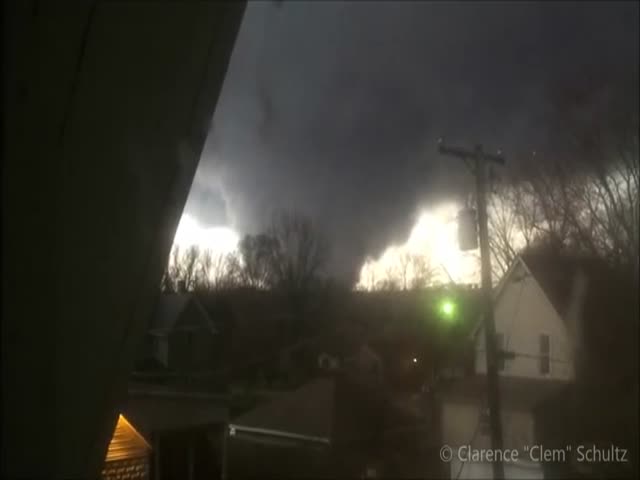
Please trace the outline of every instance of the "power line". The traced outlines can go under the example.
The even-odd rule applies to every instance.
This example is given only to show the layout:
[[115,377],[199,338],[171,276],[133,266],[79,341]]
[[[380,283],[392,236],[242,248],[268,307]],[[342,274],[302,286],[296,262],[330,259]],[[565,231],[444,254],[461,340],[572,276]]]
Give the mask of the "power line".
[[[514,357],[528,358],[533,359],[549,358],[550,361],[560,363],[572,363],[565,358],[555,357],[549,356],[547,355],[533,354],[522,352],[512,351],[508,353]],[[478,350],[479,353],[485,353],[485,350]]]

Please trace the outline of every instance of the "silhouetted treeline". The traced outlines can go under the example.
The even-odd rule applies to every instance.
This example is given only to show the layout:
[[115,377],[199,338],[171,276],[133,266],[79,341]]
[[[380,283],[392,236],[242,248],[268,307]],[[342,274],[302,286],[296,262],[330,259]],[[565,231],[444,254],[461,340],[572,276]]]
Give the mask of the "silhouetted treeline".
[[236,288],[273,289],[299,294],[309,290],[323,282],[323,270],[327,262],[329,250],[326,239],[309,218],[297,213],[281,212],[274,215],[271,223],[265,232],[252,235],[245,235],[240,242],[236,251],[228,253],[216,253],[193,246],[182,252],[178,246],[174,246],[169,259],[167,268],[163,276],[161,287],[163,291],[176,291],[182,288],[188,291],[212,291]]
[[494,267],[498,276],[507,269],[520,249],[542,245],[549,250],[572,252],[605,259],[610,264],[637,272],[638,260],[640,205],[639,207],[638,106],[637,71],[612,72],[590,70],[556,83],[550,90],[550,113],[548,121],[554,153],[536,152],[499,185],[491,199],[490,225]]

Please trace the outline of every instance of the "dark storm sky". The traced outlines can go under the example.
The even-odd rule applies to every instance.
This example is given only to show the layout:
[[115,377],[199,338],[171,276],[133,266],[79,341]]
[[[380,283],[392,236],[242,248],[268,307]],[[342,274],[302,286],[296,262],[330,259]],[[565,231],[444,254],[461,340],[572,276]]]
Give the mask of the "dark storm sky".
[[545,85],[584,66],[633,65],[638,63],[638,2],[615,3],[432,2],[299,2],[275,4],[250,1],[186,210],[206,226],[229,225],[242,233],[260,231],[272,210],[287,207],[313,216],[332,242],[334,273],[351,273],[367,254],[376,254],[392,242],[405,240],[418,210],[444,199],[460,199],[460,193],[472,185],[462,165],[436,154],[436,138],[443,135],[452,143],[470,145],[481,141],[489,149],[501,148],[512,163],[545,146]]

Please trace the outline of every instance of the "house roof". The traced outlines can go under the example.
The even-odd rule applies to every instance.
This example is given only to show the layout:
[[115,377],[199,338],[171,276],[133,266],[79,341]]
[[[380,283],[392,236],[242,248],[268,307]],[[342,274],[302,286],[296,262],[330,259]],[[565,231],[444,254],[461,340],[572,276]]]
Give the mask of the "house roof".
[[574,276],[579,272],[585,275],[590,285],[598,282],[605,278],[611,278],[612,271],[603,260],[594,258],[578,256],[541,254],[529,253],[520,257],[561,318],[565,318],[571,299]]
[[154,387],[129,385],[128,397],[122,410],[125,415],[147,436],[154,432],[208,427],[226,422],[228,418],[227,400],[225,396],[188,392],[181,392],[159,387]]
[[[567,382],[544,379],[538,379],[519,377],[513,377],[499,376],[499,388],[502,407],[509,410],[530,411],[543,401],[556,394],[567,386]],[[481,374],[469,377],[445,383],[439,388],[438,395],[445,403],[461,403],[487,405],[487,377]]]
[[331,437],[334,412],[335,380],[331,378],[319,378],[308,383],[294,391],[285,393],[262,405],[232,420],[232,426],[239,430],[245,427],[252,429],[258,429],[318,439],[324,439],[328,441]]
[[122,414],[120,414],[110,442],[108,448],[105,460],[107,462],[116,461],[124,459],[143,457],[149,454],[151,447],[145,439],[131,424]]
[[203,326],[207,328],[213,333],[218,333],[213,321],[205,310],[195,296],[187,293],[171,293],[161,295],[157,303],[151,320],[150,331],[160,333],[165,333],[174,329],[183,313],[190,305],[197,311]]
[[[625,280],[602,259],[578,255],[540,253],[536,252],[521,255],[517,257],[503,277],[494,291],[494,300],[498,299],[505,287],[515,276],[520,271],[516,267],[520,265],[525,268],[525,275],[530,274],[535,280],[560,317],[566,321],[569,307],[572,300],[574,281],[578,273],[582,273],[587,281],[587,292],[598,292],[598,296],[587,294],[583,308],[585,316],[593,315],[597,310],[601,310],[614,301],[610,285],[621,285]],[[471,335],[475,336],[482,327],[482,319],[480,317]]]
[[624,381],[625,376],[637,377],[631,367],[638,364],[630,352],[637,351],[638,290],[632,278],[627,272],[613,268],[603,260],[576,256],[524,255],[522,260],[560,316],[565,321],[569,320],[568,311],[571,300],[573,283],[576,273],[581,272],[586,280],[586,293],[580,306],[581,314],[579,320],[583,345],[588,363],[583,373],[594,378],[598,377],[603,381]]

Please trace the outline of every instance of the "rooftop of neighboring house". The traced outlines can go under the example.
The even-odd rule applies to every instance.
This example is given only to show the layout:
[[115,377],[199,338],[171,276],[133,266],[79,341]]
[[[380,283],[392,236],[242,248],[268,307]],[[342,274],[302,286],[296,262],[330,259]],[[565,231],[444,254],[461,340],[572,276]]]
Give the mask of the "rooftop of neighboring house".
[[329,442],[331,436],[334,411],[335,379],[330,377],[316,379],[293,391],[282,393],[271,400],[244,414],[231,420],[231,425],[239,432],[243,429],[255,429],[273,432],[274,435],[283,434],[293,436],[299,436],[303,439]]
[[[581,328],[584,350],[588,366],[585,372],[604,381],[622,379],[632,376],[637,372],[638,356],[637,348],[634,343],[638,333],[638,291],[634,287],[633,279],[628,273],[611,267],[604,260],[578,255],[533,252],[524,254],[519,259],[534,278],[560,316],[566,321],[576,279],[579,272],[585,281],[586,290],[578,319]],[[516,269],[511,269],[504,280],[514,280]]]
[[331,444],[349,449],[354,445],[371,440],[376,430],[382,431],[385,425],[385,406],[389,407],[384,391],[358,382],[347,376],[337,375],[313,379],[295,390],[272,396],[270,400],[231,420],[230,425],[234,434],[252,437],[256,435],[285,438],[304,443],[304,442]]
[[216,292],[198,295],[199,301],[215,320],[220,329],[226,335],[225,344],[228,362],[232,366],[243,365],[248,365],[270,357],[286,344],[286,328],[291,316],[289,307],[285,298],[277,293],[250,289],[240,289],[235,291]]
[[[214,322],[207,311],[203,307],[197,297],[190,293],[163,293],[159,297],[151,317],[148,330],[153,333],[165,334],[177,328],[192,328],[194,327],[207,328],[212,334],[217,332]],[[189,320],[190,324],[186,322],[181,324],[182,315],[190,308],[194,315]]]
[[128,393],[122,409],[124,415],[148,438],[152,432],[198,428],[214,425],[226,422],[228,415],[228,397],[224,395],[190,391],[179,391],[174,388],[155,385],[129,383]]
[[[224,346],[226,350],[224,364],[233,378],[251,380],[259,370],[263,370],[262,375],[269,378],[268,383],[286,383],[290,380],[274,380],[273,372],[288,354],[294,357],[294,364],[300,367],[307,364],[317,366],[317,356],[323,352],[343,359],[354,354],[363,344],[368,343],[374,350],[379,351],[379,345],[375,344],[381,338],[392,339],[400,337],[425,340],[439,339],[451,345],[458,344],[433,334],[434,330],[457,330],[434,320],[432,303],[443,294],[459,296],[462,306],[470,298],[477,296],[477,290],[442,288],[420,291],[394,292],[348,292],[337,295],[314,294],[310,297],[308,308],[304,311],[307,327],[298,338],[293,338],[286,329],[297,320],[292,314],[290,301],[282,293],[245,289],[221,292],[199,294],[198,298],[225,337]],[[456,327],[468,326],[469,307],[464,310]],[[428,348],[416,347],[422,356],[427,354]]]
[[558,313],[564,318],[570,305],[573,283],[578,273],[582,274],[588,283],[587,288],[590,293],[598,292],[601,300],[606,292],[608,298],[614,293],[612,286],[619,288],[623,287],[626,282],[622,273],[617,271],[611,267],[603,260],[591,257],[565,254],[525,253],[520,257]]

